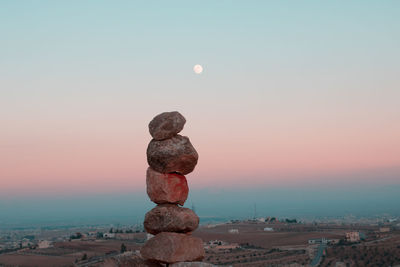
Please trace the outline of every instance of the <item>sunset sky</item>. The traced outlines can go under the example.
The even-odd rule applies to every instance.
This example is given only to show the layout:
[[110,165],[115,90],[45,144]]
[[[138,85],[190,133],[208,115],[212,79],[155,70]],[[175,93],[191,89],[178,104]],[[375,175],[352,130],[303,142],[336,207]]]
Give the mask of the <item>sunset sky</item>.
[[[400,1],[96,1],[0,1],[0,196],[41,196],[144,192],[147,163],[145,151],[150,139],[148,124],[153,117],[161,112],[178,110],[188,120],[182,134],[188,136],[200,155],[198,166],[187,178],[192,190],[259,188],[328,187],[344,188],[350,185],[400,185]],[[200,63],[204,69],[203,74],[195,74],[192,67]]]

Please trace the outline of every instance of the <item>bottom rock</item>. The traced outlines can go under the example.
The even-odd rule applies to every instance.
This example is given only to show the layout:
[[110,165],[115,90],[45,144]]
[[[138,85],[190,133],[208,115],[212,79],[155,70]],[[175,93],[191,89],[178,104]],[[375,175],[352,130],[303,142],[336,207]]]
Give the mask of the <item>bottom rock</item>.
[[216,267],[218,266],[209,263],[199,262],[178,262],[180,263],[175,263],[168,266],[170,267]]
[[103,262],[98,265],[94,266],[103,267],[126,267],[130,266],[139,267],[165,267],[165,265],[160,263],[152,262],[147,261],[138,255],[134,253],[125,252],[124,254],[120,254],[116,256],[105,259]]
[[166,232],[162,232],[147,241],[140,251],[143,258],[148,260],[160,262],[164,263],[168,263],[199,261],[203,259],[205,255],[202,239],[185,234]]

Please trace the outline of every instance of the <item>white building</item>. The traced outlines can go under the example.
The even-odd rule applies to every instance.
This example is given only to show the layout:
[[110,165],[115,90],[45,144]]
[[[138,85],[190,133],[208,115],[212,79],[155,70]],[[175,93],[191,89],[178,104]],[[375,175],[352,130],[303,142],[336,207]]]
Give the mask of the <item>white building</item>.
[[347,232],[346,235],[346,241],[351,242],[356,242],[360,241],[360,233],[358,232]]
[[266,227],[265,226],[264,231],[268,231],[269,232],[274,231],[273,228],[269,227]]
[[326,244],[330,241],[325,238],[318,238],[316,239],[309,239],[308,242],[310,244]]
[[239,230],[237,229],[230,229],[227,231],[231,234],[239,234]]
[[383,233],[390,232],[390,227],[380,227],[379,232]]
[[115,238],[115,233],[104,233],[103,236],[103,238]]
[[32,245],[31,241],[29,239],[23,238],[20,244],[21,244],[22,247],[27,247]]
[[52,246],[52,242],[47,240],[40,240],[38,243],[38,248],[48,248]]

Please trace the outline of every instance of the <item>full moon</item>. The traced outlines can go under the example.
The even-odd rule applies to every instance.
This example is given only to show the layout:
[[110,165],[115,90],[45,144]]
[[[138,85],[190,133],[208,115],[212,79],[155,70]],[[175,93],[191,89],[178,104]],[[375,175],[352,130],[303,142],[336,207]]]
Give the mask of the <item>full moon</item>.
[[201,74],[203,71],[203,67],[200,65],[198,64],[193,67],[193,71],[197,74]]

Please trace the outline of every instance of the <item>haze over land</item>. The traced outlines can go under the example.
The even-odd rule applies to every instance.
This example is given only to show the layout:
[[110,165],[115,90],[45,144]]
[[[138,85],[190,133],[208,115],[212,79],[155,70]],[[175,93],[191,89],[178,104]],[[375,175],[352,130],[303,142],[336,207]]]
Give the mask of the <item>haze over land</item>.
[[[236,219],[254,218],[254,204],[256,204],[256,215],[261,217],[274,216],[284,218],[298,218],[310,221],[315,219],[328,218],[334,219],[350,216],[374,218],[385,216],[400,216],[400,209],[398,203],[398,194],[400,186],[353,186],[347,189],[322,187],[306,188],[286,188],[246,189],[242,190],[234,189],[205,189],[193,190],[185,206],[190,208],[194,206],[200,218],[201,223],[220,222]],[[92,195],[71,197],[67,196],[55,197],[21,197],[2,201],[0,205],[0,222],[4,228],[15,227],[40,226],[51,226],[95,224],[136,224],[140,225],[144,218],[144,214],[155,205],[146,199],[145,193],[133,193]]]

